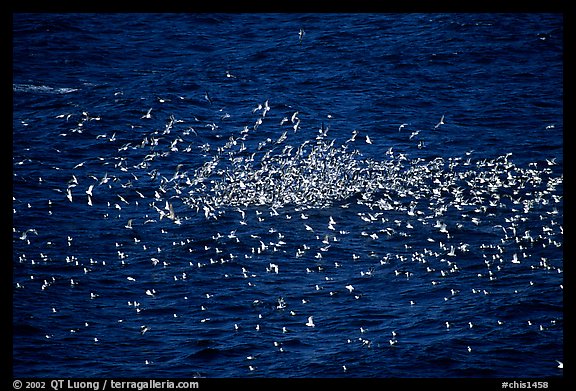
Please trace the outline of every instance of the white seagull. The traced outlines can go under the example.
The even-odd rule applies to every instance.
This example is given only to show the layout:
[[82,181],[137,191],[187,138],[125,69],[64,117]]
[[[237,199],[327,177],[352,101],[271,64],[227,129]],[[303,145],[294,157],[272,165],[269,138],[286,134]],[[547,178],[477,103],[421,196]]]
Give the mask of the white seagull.
[[311,327],[315,327],[315,325],[313,321],[313,316],[309,316],[307,321],[306,326]]
[[141,117],[142,119],[147,118],[147,119],[151,118],[151,114],[152,108],[150,108],[147,112],[146,114]]
[[444,121],[444,116],[443,114],[439,122],[440,123],[437,123],[434,127],[434,129],[436,129],[441,125],[445,124]]

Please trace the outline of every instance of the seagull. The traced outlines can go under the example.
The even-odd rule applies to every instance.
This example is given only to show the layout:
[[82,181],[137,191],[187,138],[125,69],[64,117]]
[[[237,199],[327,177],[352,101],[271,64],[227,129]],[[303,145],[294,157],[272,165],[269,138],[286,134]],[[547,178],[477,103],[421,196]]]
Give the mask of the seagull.
[[557,165],[555,156],[554,158],[550,159],[552,160],[546,159],[548,165]]
[[291,117],[290,121],[293,123],[295,123],[298,118],[297,116],[299,113],[297,110],[296,113],[295,111]]
[[358,131],[357,130],[353,130],[351,137],[347,140],[346,139],[346,143],[353,142],[354,142],[356,137],[358,133]]
[[349,290],[350,294],[354,289],[355,288],[351,285],[348,285],[344,287]]
[[563,369],[563,362],[556,360],[556,361],[558,364],[557,368]]
[[146,114],[141,117],[143,120],[144,118],[148,119],[152,117],[151,114],[152,108],[150,108]]
[[211,97],[210,96],[206,90],[205,93],[204,97],[211,105],[213,102],[213,101]]
[[400,125],[398,129],[398,131],[401,131],[403,127],[407,126],[408,125],[410,124],[404,123]]
[[313,321],[313,316],[309,316],[307,321],[306,326],[311,327],[315,327],[315,325]]
[[120,195],[118,193],[117,195],[121,201],[128,205],[129,205],[129,202],[124,199],[125,198]]
[[293,126],[293,127],[294,132],[298,132],[296,131],[301,128],[299,126],[300,122],[300,119],[298,118],[296,123]]
[[303,28],[300,28],[299,32],[298,36],[299,34],[299,43],[300,45],[305,34],[305,32]]
[[445,124],[444,121],[444,116],[443,114],[439,122],[440,123],[437,123],[434,127],[434,129],[436,129],[441,125]]
[[367,144],[372,144],[372,141],[368,135],[366,135],[366,139],[365,140]]
[[270,272],[275,272],[277,275],[279,271],[279,268],[277,264],[271,263],[270,262],[269,267],[267,270]]
[[171,220],[175,221],[176,223],[177,218],[174,211],[173,206],[172,204],[167,201],[166,202],[167,208],[169,212],[168,216],[167,217]]
[[333,227],[336,223],[332,216],[330,216],[329,219],[329,229],[330,227],[331,226]]
[[255,113],[257,111],[262,110],[263,107],[262,104],[258,104],[252,111],[252,113]]
[[18,238],[25,241],[29,232],[38,235],[37,230],[35,229],[28,229]]

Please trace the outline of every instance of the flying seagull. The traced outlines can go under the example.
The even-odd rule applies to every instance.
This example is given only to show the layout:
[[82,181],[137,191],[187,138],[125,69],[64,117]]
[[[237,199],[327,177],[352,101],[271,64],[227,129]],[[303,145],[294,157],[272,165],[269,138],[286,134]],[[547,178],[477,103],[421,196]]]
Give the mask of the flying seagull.
[[305,32],[303,28],[300,28],[299,33],[299,43],[300,45],[305,34]]
[[313,317],[311,316],[309,316],[307,321],[306,326],[311,327],[315,327],[315,325],[313,321]]
[[208,95],[208,91],[205,91],[204,99],[205,98],[211,105],[213,102],[213,101],[209,94]]
[[437,123],[434,127],[434,129],[436,129],[441,125],[445,124],[444,121],[444,116],[443,114],[439,122],[440,123]]

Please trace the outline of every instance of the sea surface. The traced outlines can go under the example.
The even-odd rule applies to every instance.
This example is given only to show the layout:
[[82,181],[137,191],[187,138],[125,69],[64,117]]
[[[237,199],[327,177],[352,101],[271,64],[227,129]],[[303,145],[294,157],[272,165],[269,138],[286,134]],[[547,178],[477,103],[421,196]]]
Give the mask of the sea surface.
[[563,19],[561,14],[41,14],[13,14],[12,247],[13,375],[17,377],[224,377],[521,378],[563,377],[563,337]]

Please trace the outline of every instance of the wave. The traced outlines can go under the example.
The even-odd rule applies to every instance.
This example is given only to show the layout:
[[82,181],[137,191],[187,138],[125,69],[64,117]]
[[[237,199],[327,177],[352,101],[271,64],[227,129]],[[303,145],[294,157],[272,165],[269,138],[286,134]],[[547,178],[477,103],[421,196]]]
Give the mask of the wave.
[[13,84],[13,92],[33,93],[54,94],[68,94],[80,90],[75,88],[61,87],[52,87],[44,85],[22,84]]

